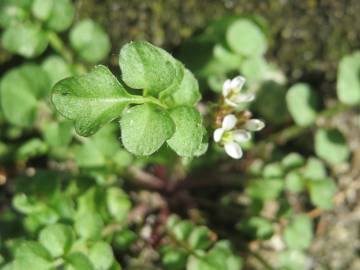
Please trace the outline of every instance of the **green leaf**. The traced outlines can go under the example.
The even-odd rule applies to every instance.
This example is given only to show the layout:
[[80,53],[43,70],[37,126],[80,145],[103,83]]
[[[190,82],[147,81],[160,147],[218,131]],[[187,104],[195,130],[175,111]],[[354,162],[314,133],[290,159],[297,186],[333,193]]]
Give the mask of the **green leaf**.
[[315,121],[318,114],[319,102],[319,98],[316,92],[311,89],[309,85],[303,83],[299,83],[292,86],[288,91],[286,95],[286,100],[288,109],[292,117],[297,125],[302,126],[306,126],[311,125]]
[[18,24],[25,20],[28,16],[29,10],[31,6],[32,0],[3,0],[1,1],[0,2],[0,27],[7,28],[12,25]]
[[197,227],[193,230],[192,231],[188,239],[189,246],[194,250],[199,249],[205,249],[209,247],[212,241],[211,240],[211,231],[207,228],[203,226],[198,226],[200,227]]
[[334,200],[334,196],[336,192],[337,189],[335,184],[333,180],[329,178],[327,178],[323,180],[314,181],[310,181],[309,180],[308,185],[310,196],[311,201],[313,204],[321,209],[328,210],[332,208],[333,206]]
[[202,118],[199,112],[194,108],[185,106],[181,106],[173,109],[169,112],[170,116],[174,122],[176,127],[174,135],[167,141],[168,145],[180,156],[190,157],[194,156],[197,152],[201,145],[204,133],[204,128],[202,122]]
[[307,161],[303,174],[306,179],[315,180],[319,180],[324,179],[327,175],[326,169],[324,163],[319,159],[312,157],[310,157]]
[[31,64],[27,64],[17,68],[13,69],[7,72],[3,77],[0,84],[1,103],[5,118],[14,125],[25,127],[31,126],[34,122],[37,116],[38,101],[48,93],[50,87],[49,80],[46,73],[38,66]]
[[72,75],[71,67],[66,63],[64,59],[58,56],[54,55],[47,58],[46,59],[42,64],[42,68],[46,71],[49,77],[51,82],[51,86],[53,86],[59,81],[64,78],[69,77]]
[[284,232],[284,239],[287,245],[290,249],[301,250],[307,249],[310,245],[313,238],[313,226],[312,221],[307,215],[303,214],[304,215],[298,215],[293,218],[290,223],[286,228]]
[[125,192],[118,188],[112,187],[113,188],[109,188],[106,192],[106,201],[108,209],[110,214],[116,221],[121,222],[126,222],[127,216],[131,207],[131,202]]
[[274,163],[270,163],[265,166],[264,166],[262,175],[266,178],[281,178],[284,174],[284,170],[281,164],[282,163],[276,162],[272,162]]
[[75,219],[75,229],[78,234],[83,238],[88,239],[98,239],[101,235],[102,230],[104,226],[103,220],[99,214],[95,213],[87,212],[89,213],[85,213],[77,215]]
[[32,12],[35,17],[40,20],[45,20],[49,18],[51,13],[52,8],[54,3],[54,0],[34,0],[32,6]]
[[32,58],[38,56],[45,51],[48,45],[48,40],[46,34],[39,26],[27,23],[25,24],[17,24],[9,27],[5,31],[2,37],[2,46],[7,50],[12,53],[18,54],[26,58]]
[[111,247],[108,243],[104,242],[100,241],[102,242],[96,242],[92,247],[90,250],[89,254],[89,258],[93,265],[95,269],[96,270],[105,270],[109,269],[112,265],[114,261],[114,257],[113,252]]
[[165,268],[165,269],[172,270],[180,270],[185,269],[187,259],[187,255],[186,252],[180,249],[174,247],[168,246],[162,248],[161,253],[162,253],[161,260],[162,263]]
[[274,231],[272,223],[268,220],[262,217],[261,217],[254,216],[248,219],[247,219],[238,225],[237,226],[240,230],[244,232],[247,236],[249,235],[257,239],[265,240],[270,238],[273,234]]
[[136,97],[127,93],[125,89],[114,76],[107,67],[100,65],[92,69],[90,73],[83,75],[65,79],[59,82],[53,87],[52,100],[57,110],[65,117],[75,121],[75,128],[78,133],[83,136],[89,136],[93,134],[105,124],[117,118],[122,112],[127,105],[136,100]]
[[297,153],[293,152],[288,154],[283,158],[281,162],[283,167],[287,170],[291,170],[302,166],[305,165],[305,161],[304,157]]
[[257,97],[254,103],[255,110],[260,114],[261,118],[265,118],[265,122],[269,122],[275,125],[281,124],[286,122],[290,119],[289,114],[286,104],[286,98],[285,100],[286,93],[286,89],[280,84],[273,81],[267,81],[262,84],[257,95]]
[[201,98],[201,96],[198,83],[193,74],[187,69],[184,70],[184,75],[181,82],[178,87],[175,87],[175,91],[163,98],[162,99],[166,104],[170,106],[187,105],[192,106],[196,104]]
[[91,262],[88,257],[87,257],[83,254],[79,252],[77,252],[70,254],[66,259],[65,270],[95,270]]
[[263,56],[254,56],[246,59],[242,62],[240,70],[241,70],[241,74],[246,78],[247,82],[248,83],[252,84],[260,82],[267,79],[266,76],[269,69],[269,66],[266,60]]
[[358,50],[352,54],[343,57],[340,62],[338,67],[337,82],[337,93],[339,100],[343,103],[351,105],[359,104],[360,102],[360,52]]
[[270,200],[275,199],[279,196],[282,191],[284,187],[284,184],[282,179],[275,179],[270,178],[272,179],[257,179],[252,181],[248,187],[247,186],[246,192],[251,198],[261,200]]
[[297,193],[303,191],[305,187],[305,180],[302,175],[298,172],[294,171],[292,171],[288,173],[285,178],[286,182],[286,188],[291,192]]
[[315,151],[317,156],[328,162],[332,164],[337,164],[346,161],[350,155],[350,151],[347,145],[346,139],[339,130],[335,129],[326,129],[322,128],[317,131],[315,135]]
[[183,221],[179,221],[172,229],[171,227],[171,232],[174,234],[175,238],[179,241],[183,241],[187,239],[191,233],[195,226],[193,223],[187,220],[181,220]]
[[177,72],[175,64],[175,59],[165,51],[145,41],[134,41],[136,42],[131,42],[122,47],[120,52],[119,63],[121,69],[123,81],[129,86],[135,89],[143,89],[152,94],[157,94],[171,86],[177,75]]
[[167,112],[163,111],[157,106],[150,104],[143,104],[131,108],[124,113],[120,122],[122,142],[127,150],[136,155],[150,155],[158,150],[162,146],[164,142],[172,136],[174,132],[174,124]]
[[51,9],[46,19],[45,23],[48,28],[53,30],[57,32],[61,32],[64,31],[69,28],[73,21],[75,14],[75,10],[73,4],[70,0],[52,0],[52,4]]
[[25,241],[15,250],[15,261],[13,262],[12,269],[15,270],[22,270],[26,269],[31,270],[47,270],[51,269],[51,257],[47,250],[38,243],[31,241]]
[[113,240],[113,244],[114,244],[116,249],[118,249],[122,251],[129,249],[132,244],[138,239],[138,235],[134,232],[130,230],[126,229],[118,232],[115,232]]
[[70,142],[72,138],[72,123],[69,121],[60,121],[58,122],[52,122],[44,125],[43,136],[44,139],[47,144],[51,147],[63,147],[67,146]]
[[231,49],[238,53],[242,55],[249,56],[260,55],[264,54],[267,48],[267,42],[266,37],[258,25],[249,20],[245,19],[240,19],[231,24],[226,33],[226,39]]
[[16,153],[16,155],[17,159],[22,160],[27,160],[34,157],[44,155],[48,150],[46,143],[41,140],[37,138],[34,138],[29,140],[19,147],[19,148]]
[[86,19],[79,22],[73,27],[70,33],[70,45],[74,48],[81,58],[90,63],[96,63],[104,59],[108,54],[110,52],[111,46],[109,38],[106,33],[102,28],[102,27],[90,19]]
[[59,257],[63,255],[68,252],[73,242],[73,233],[71,227],[67,225],[59,224],[54,224],[46,227],[40,232],[39,237],[39,241],[51,254],[53,258]]
[[240,257],[234,255],[226,241],[219,241],[207,254],[197,254],[197,256],[191,256],[188,261],[186,270],[220,270],[218,269],[225,270],[240,270],[242,267],[242,261]]

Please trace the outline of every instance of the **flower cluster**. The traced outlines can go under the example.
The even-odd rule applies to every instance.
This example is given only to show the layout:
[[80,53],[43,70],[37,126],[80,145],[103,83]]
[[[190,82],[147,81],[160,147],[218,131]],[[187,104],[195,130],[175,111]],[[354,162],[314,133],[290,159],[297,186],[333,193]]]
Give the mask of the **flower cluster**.
[[[240,143],[248,142],[251,138],[251,132],[258,131],[264,128],[264,122],[258,119],[251,119],[251,114],[248,110],[244,110],[237,113],[229,113],[223,117],[221,127],[215,129],[213,136],[214,141],[224,147],[226,153],[231,157],[235,159],[240,159],[243,155]],[[229,106],[234,109],[244,102],[252,102],[255,98],[255,93],[245,93],[241,91],[245,81],[244,77],[238,76],[231,80],[227,80],[224,82],[222,92],[224,99],[225,106]]]

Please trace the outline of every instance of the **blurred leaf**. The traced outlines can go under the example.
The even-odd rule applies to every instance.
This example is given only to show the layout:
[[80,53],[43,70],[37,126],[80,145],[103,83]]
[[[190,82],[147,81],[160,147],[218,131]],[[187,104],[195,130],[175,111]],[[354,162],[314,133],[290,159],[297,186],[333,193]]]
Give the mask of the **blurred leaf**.
[[51,147],[62,147],[67,146],[70,142],[72,138],[72,123],[69,121],[63,121],[59,122],[53,122],[49,123],[44,126],[43,135],[43,137],[47,145]]
[[92,247],[89,253],[89,258],[93,265],[95,270],[108,270],[112,265],[114,261],[114,257],[113,252],[111,247],[108,243],[104,242],[100,241],[102,242],[96,242]]
[[56,83],[62,79],[69,77],[73,74],[72,73],[70,66],[66,63],[64,59],[58,56],[54,55],[52,55],[45,59],[42,64],[42,68],[46,71],[50,79],[51,83],[51,87],[55,85],[55,83]]
[[182,221],[178,221],[176,224],[172,226],[171,231],[174,235],[177,240],[179,241],[183,241],[187,239],[195,227],[195,226],[191,221],[185,220],[180,220]]
[[122,251],[129,249],[132,244],[137,240],[138,236],[136,233],[130,230],[126,229],[127,230],[122,230],[118,232],[115,232],[113,240],[113,243],[116,249],[118,249]]
[[320,160],[316,158],[312,157],[310,157],[307,161],[306,165],[304,169],[304,177],[311,180],[319,180],[324,179],[327,175],[326,169],[324,163]]
[[350,151],[347,145],[346,139],[339,130],[335,129],[326,129],[322,128],[317,131],[315,135],[315,151],[318,156],[331,164],[335,164],[343,162],[347,160],[350,154]]
[[26,58],[32,58],[38,56],[44,52],[48,45],[48,40],[46,34],[39,26],[28,23],[18,24],[11,26],[4,31],[2,38],[2,46],[8,51],[13,53],[18,54]]
[[271,81],[264,83],[257,94],[257,97],[254,103],[254,107],[255,111],[259,113],[261,117],[265,119],[265,121],[276,125],[286,122],[289,118],[289,113],[287,109],[285,97],[286,95],[286,91],[284,87],[278,83]]
[[75,252],[66,257],[66,259],[65,270],[95,270],[95,269],[90,261],[88,257],[87,257],[83,254],[79,252]]
[[47,270],[51,269],[51,259],[50,255],[45,248],[40,245],[39,243],[31,241],[25,241],[15,250],[15,260],[12,266],[12,270],[22,270],[26,269],[31,270]]
[[45,154],[48,150],[47,144],[43,141],[37,138],[35,138],[29,140],[19,147],[19,148],[16,153],[17,159],[20,160],[27,160],[34,157],[40,156]]
[[39,241],[51,254],[53,258],[59,257],[67,253],[72,245],[73,239],[73,233],[71,227],[67,225],[59,224],[54,224],[46,227],[40,232],[39,237]]
[[73,21],[75,14],[75,10],[73,4],[70,0],[53,0],[53,2],[51,10],[49,15],[45,22],[47,27],[57,32],[62,32],[69,28]]
[[129,109],[124,113],[120,122],[122,142],[127,150],[136,155],[150,155],[157,151],[163,144],[163,143],[173,135],[175,127],[173,122],[167,112],[163,111],[157,106],[150,104],[146,104],[135,106]]
[[327,178],[323,180],[313,181],[309,181],[308,183],[311,202],[317,207],[321,209],[327,210],[332,208],[334,203],[334,196],[336,192],[337,189],[335,184],[333,180],[329,178]]
[[14,25],[23,21],[29,16],[29,10],[31,6],[32,0],[2,0],[0,3],[0,27],[7,28],[12,25]]
[[187,254],[181,249],[169,246],[165,246],[167,247],[163,247],[161,251],[162,255],[161,257],[161,261],[165,268],[169,270],[180,270],[185,269],[187,258]]
[[304,190],[305,186],[305,180],[302,175],[298,172],[294,171],[292,171],[288,173],[285,178],[286,182],[286,189],[290,191],[296,193],[301,192]]
[[201,249],[205,249],[209,247],[211,243],[212,242],[211,237],[212,232],[207,228],[204,226],[199,226],[194,229],[189,236],[188,241],[189,245],[192,250]]
[[284,183],[282,179],[258,179],[256,180],[252,180],[249,185],[246,189],[246,193],[252,198],[254,199],[265,200],[270,200],[278,198],[284,187]]
[[106,200],[108,208],[109,211],[111,216],[117,221],[122,223],[126,222],[127,216],[131,208],[131,202],[129,198],[125,192],[118,188],[113,187],[106,190]]
[[267,79],[267,73],[269,68],[267,63],[264,57],[260,56],[256,56],[254,57],[250,57],[244,60],[242,64],[240,69],[241,73],[247,80],[247,82],[251,84],[258,83]]
[[337,82],[337,94],[340,101],[346,104],[353,105],[360,104],[360,52],[357,51],[352,54],[343,57],[340,62],[338,67]]
[[291,249],[298,250],[302,250],[307,249],[310,245],[313,238],[313,226],[312,221],[307,215],[303,214],[304,215],[299,215],[295,216],[290,222],[286,228],[284,232],[284,239],[287,245]]
[[49,18],[51,14],[51,12],[54,2],[54,0],[34,0],[32,4],[32,12],[35,17],[40,20],[45,20]]
[[265,166],[264,166],[262,175],[266,178],[281,178],[284,174],[284,170],[281,164],[282,163],[276,162],[272,162],[274,163],[270,163]]
[[167,144],[179,155],[182,156],[191,157],[195,155],[197,151],[201,146],[202,141],[204,132],[204,128],[202,122],[202,118],[199,112],[194,108],[185,106],[181,106],[170,110],[170,116],[174,122],[176,127],[175,132],[171,138],[167,140]]
[[291,170],[296,168],[301,167],[305,165],[305,161],[304,157],[297,153],[293,152],[288,154],[282,159],[281,163],[283,167],[287,170]]
[[307,126],[312,124],[316,119],[318,112],[319,103],[319,99],[316,92],[311,89],[309,85],[303,83],[299,83],[292,86],[288,91],[286,95],[286,100],[288,109],[292,117],[297,125],[302,126]]
[[78,22],[76,24],[72,29],[70,33],[70,43],[71,45],[79,55],[81,58],[90,63],[96,63],[106,58],[111,48],[111,44],[109,38],[106,33],[102,28],[102,27],[90,19],[86,19]]
[[103,221],[100,215],[96,213],[93,213],[90,212],[86,213],[80,214],[75,217],[75,229],[79,236],[86,239],[99,239],[104,225]]
[[0,84],[1,98],[1,103],[4,115],[8,121],[15,125],[23,127],[30,127],[35,121],[37,114],[37,110],[39,103],[38,101],[47,95],[50,87],[49,80],[46,73],[38,66],[31,64],[27,64],[17,68],[13,69],[7,72],[2,79]]
[[129,86],[136,89],[143,89],[152,94],[157,94],[171,86],[178,76],[176,64],[177,62],[173,57],[164,50],[154,46],[147,42],[143,41],[134,41],[123,46],[120,52],[119,63],[121,69],[123,81]]
[[231,49],[238,53],[242,55],[249,56],[260,55],[264,54],[267,48],[267,42],[266,37],[260,28],[256,24],[249,20],[243,19],[239,19],[231,25],[227,31],[226,35],[226,39]]
[[262,217],[253,216],[245,220],[241,223],[237,225],[237,228],[244,232],[246,236],[250,236],[256,239],[264,240],[268,239],[272,236],[274,231],[272,223],[268,220]]
[[220,270],[218,269],[225,270],[240,270],[242,267],[242,262],[241,258],[233,254],[227,242],[223,241],[219,241],[207,254],[198,254],[198,256],[191,256],[187,264],[187,270]]
[[52,100],[57,110],[65,117],[75,121],[75,127],[77,132],[83,136],[90,136],[99,130],[102,126],[118,117],[129,103],[135,100],[135,96],[128,94],[125,89],[118,81],[108,68],[99,64],[93,68],[90,73],[83,75],[65,79],[59,82],[53,87]]

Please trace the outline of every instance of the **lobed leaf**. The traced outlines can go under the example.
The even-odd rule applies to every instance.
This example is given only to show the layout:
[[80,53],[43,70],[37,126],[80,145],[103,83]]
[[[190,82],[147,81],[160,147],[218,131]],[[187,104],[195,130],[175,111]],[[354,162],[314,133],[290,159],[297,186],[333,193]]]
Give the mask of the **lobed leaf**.
[[128,94],[124,88],[106,66],[99,65],[92,69],[90,73],[84,75],[68,78],[60,81],[53,87],[52,98],[53,103],[57,110],[65,117],[75,121],[75,128],[78,133],[83,136],[89,136],[93,134],[105,124],[117,118],[121,114],[125,107],[132,102],[136,101],[136,97]]
[[163,144],[167,140],[173,135],[175,128],[172,120],[167,113],[156,106],[151,104],[143,104],[131,108],[124,113],[120,122],[122,142],[127,150],[136,155],[150,155],[158,150]]

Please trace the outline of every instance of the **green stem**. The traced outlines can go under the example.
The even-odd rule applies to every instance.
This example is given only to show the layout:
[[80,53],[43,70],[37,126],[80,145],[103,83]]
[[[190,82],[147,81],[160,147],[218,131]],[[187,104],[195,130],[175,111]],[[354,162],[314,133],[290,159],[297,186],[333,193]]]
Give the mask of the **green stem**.
[[169,108],[168,107],[168,106],[162,103],[161,101],[154,97],[150,96],[144,96],[146,97],[140,96],[135,96],[136,98],[130,103],[137,104],[151,103],[157,105],[165,109]]
[[67,48],[57,33],[50,31],[52,32],[48,32],[48,36],[49,42],[51,47],[63,57],[67,62],[72,63],[73,61],[73,55],[71,51]]

